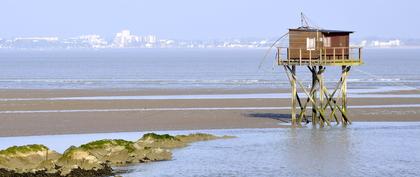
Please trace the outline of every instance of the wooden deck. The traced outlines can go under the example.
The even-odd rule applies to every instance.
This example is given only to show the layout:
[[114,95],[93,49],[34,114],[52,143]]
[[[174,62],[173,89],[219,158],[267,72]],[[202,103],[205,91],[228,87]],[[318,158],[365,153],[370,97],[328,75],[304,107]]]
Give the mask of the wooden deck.
[[363,64],[362,57],[361,52],[362,54],[362,47],[340,47],[320,48],[312,50],[309,50],[301,48],[297,48],[277,47],[277,51],[276,56],[278,63],[278,65],[293,65],[316,66],[355,66]]

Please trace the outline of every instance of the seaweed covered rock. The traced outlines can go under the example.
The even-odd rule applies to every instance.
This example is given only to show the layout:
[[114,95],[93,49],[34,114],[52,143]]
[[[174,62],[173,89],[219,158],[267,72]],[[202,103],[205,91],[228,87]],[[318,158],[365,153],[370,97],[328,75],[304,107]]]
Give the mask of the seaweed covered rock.
[[109,166],[105,164],[104,163],[103,168],[97,169],[96,169],[87,170],[79,168],[74,169],[68,174],[64,177],[104,177],[113,175],[113,169]]
[[164,160],[170,160],[172,156],[171,151],[158,148],[142,147],[134,146],[134,142],[119,139],[111,140],[106,139],[104,140],[100,140],[88,143],[78,147],[84,151],[89,152],[93,156],[97,158],[100,162],[107,163],[111,165],[123,165],[131,163],[135,163],[151,161]]
[[47,146],[34,144],[35,145],[18,146],[14,146],[1,151],[0,152],[0,169],[12,171],[19,173],[31,172],[44,171],[51,173],[57,172],[56,171],[54,162],[62,155],[55,151],[48,149]]
[[143,135],[143,137],[136,142],[135,143],[135,147],[140,149],[143,148],[161,148],[168,149],[185,147],[187,144],[184,142],[175,137],[168,134],[163,134],[161,135],[153,133],[148,133]]
[[92,155],[96,157],[99,161],[109,163],[113,165],[123,164],[128,163],[132,161],[134,156],[133,151],[134,153],[135,149],[133,145],[134,144],[133,142],[119,139],[115,139],[117,140],[100,140],[91,142],[80,146],[80,148],[88,152]]
[[73,170],[79,169],[80,170],[100,170],[106,167],[106,164],[97,158],[87,151],[81,148],[78,148],[74,146],[72,146],[65,151],[62,156],[58,159],[56,163],[60,168],[61,175],[64,176],[68,175]]
[[0,168],[0,176],[3,177],[62,177],[59,172],[51,173],[44,170],[33,172],[25,172],[17,173],[16,171],[3,169]]
[[62,155],[55,151],[49,150],[45,145],[28,145],[24,146],[14,146],[4,150],[0,151],[0,177],[58,177],[60,176],[71,177],[90,176],[95,177],[108,176],[112,174],[112,169],[105,164],[103,164],[93,156],[90,155],[86,152],[73,147],[70,148]]
[[190,143],[200,141],[205,141],[217,139],[224,138],[231,138],[227,136],[219,137],[214,135],[202,133],[192,133],[194,134],[184,135],[178,135],[174,137],[178,139],[181,141],[186,143]]
[[138,159],[140,163],[141,162],[160,161],[167,160],[171,160],[172,158],[172,153],[170,150],[162,148],[161,148],[142,147],[136,149],[137,160]]

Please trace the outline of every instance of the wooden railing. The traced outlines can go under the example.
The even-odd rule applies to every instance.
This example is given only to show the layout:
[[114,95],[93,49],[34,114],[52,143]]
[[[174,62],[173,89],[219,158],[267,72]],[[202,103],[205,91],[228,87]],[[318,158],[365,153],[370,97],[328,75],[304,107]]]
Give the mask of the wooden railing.
[[297,48],[277,47],[276,57],[279,65],[358,65],[362,64],[362,47],[329,47],[319,48],[311,50],[304,48]]

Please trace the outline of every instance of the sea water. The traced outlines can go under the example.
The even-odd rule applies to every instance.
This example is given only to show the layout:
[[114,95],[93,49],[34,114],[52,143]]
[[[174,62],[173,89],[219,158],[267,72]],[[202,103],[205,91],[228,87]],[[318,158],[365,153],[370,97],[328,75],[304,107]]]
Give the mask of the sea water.
[[[135,165],[119,169],[128,172],[120,175],[127,177],[150,176],[284,176],[420,176],[420,123],[416,122],[356,122],[346,128],[335,126],[321,129],[308,127],[304,128],[213,130],[187,131],[162,131],[158,133],[183,134],[197,132],[204,132],[219,135],[234,135],[238,138],[194,143],[185,148],[173,150],[173,160]],[[123,49],[121,50],[75,50],[29,51],[0,50],[0,89],[11,88],[55,89],[62,88],[92,89],[101,88],[256,88],[288,88],[289,84],[282,68],[274,65],[272,58],[267,59],[259,70],[258,66],[265,51],[261,49]],[[374,91],[389,91],[393,88],[408,89],[420,87],[420,71],[418,67],[420,63],[420,49],[365,49],[363,55],[365,65],[358,67],[353,67],[348,80],[351,94],[358,96]],[[133,132],[129,133],[118,133],[8,137],[0,138],[0,150],[14,145],[43,144],[61,153],[71,145],[79,145],[95,140],[109,138],[120,138],[135,141],[146,132]],[[327,84],[334,85],[340,72],[339,68],[330,67],[326,75]],[[273,95],[239,95],[200,95],[204,97],[285,97],[281,94]],[[306,84],[310,82],[310,78],[301,67],[298,71],[298,76]],[[96,96],[85,98],[47,98],[50,99],[98,99]],[[128,99],[119,97],[107,97],[103,99]],[[145,97],[130,97],[130,99],[145,99]],[[187,95],[175,97],[192,97]],[[369,98],[375,95],[366,94]]]
[[[311,176],[402,176],[412,177],[420,176],[420,141],[418,141],[420,133],[420,122],[357,122],[347,127],[335,126],[324,128],[313,128],[309,126],[304,128],[252,129],[209,130],[179,131],[161,131],[157,133],[184,134],[198,132],[212,133],[218,135],[232,135],[238,137],[231,139],[223,139],[193,143],[187,147],[173,150],[173,159],[169,161],[154,162],[117,168],[115,169],[127,172],[119,175],[127,177],[157,176],[155,177],[168,176],[175,177],[218,176],[222,177],[229,176]],[[0,149],[15,145],[42,143],[53,149],[62,152],[71,145],[77,146],[90,141],[107,138],[120,138],[135,141],[147,132],[129,132],[127,133],[113,133],[39,136],[0,138]]]
[[[73,50],[52,50],[42,51],[2,49],[0,53],[0,89],[11,88],[24,88],[28,89],[35,88],[47,89],[68,88],[84,89],[91,88],[215,88],[289,88],[289,82],[282,67],[276,66],[273,52],[264,61],[262,59],[267,49],[125,49]],[[420,71],[418,67],[420,63],[420,49],[364,49],[363,53],[364,65],[352,68],[348,81],[350,89],[359,88],[397,87],[404,88],[420,88]],[[340,67],[329,67],[326,73],[326,84],[332,87],[340,75]],[[303,81],[305,85],[309,86],[311,77],[305,67],[298,67],[298,78]],[[262,62],[262,68],[258,67]]]

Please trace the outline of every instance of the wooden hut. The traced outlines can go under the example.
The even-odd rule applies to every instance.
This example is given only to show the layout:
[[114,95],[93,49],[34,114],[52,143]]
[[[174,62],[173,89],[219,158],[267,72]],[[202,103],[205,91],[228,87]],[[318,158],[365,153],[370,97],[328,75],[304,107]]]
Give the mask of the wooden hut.
[[[288,64],[297,62],[300,64],[317,64],[322,63],[323,65],[334,64],[340,64],[344,63],[352,65],[359,64],[361,63],[361,52],[359,47],[350,47],[350,35],[354,31],[329,30],[304,27],[289,29],[289,47],[279,47],[279,54],[287,53],[286,57],[279,55],[279,63],[282,60],[287,59]],[[287,50],[286,52],[280,50]],[[353,55],[357,53],[357,56]]]
[[[346,125],[351,122],[347,115],[347,77],[351,67],[352,66],[362,65],[361,51],[361,47],[350,47],[350,35],[353,31],[328,30],[301,25],[301,27],[290,29],[288,33],[289,39],[289,47],[277,47],[277,56],[278,64],[283,66],[290,81],[292,93],[291,96],[292,100],[291,115],[292,125],[296,125],[300,126],[301,122],[308,122],[310,121],[307,115],[308,105],[311,104],[311,120],[313,124],[322,126],[327,125],[334,121]],[[324,83],[323,74],[328,66],[339,66],[343,70],[335,88],[330,91]],[[304,66],[304,68],[308,68],[312,75],[312,82],[309,91],[298,78],[296,70],[297,66]],[[298,85],[308,99],[300,99],[297,89]],[[297,104],[299,103],[300,111],[297,115]],[[302,14],[302,23],[307,21]],[[338,113],[342,114],[340,119]]]

